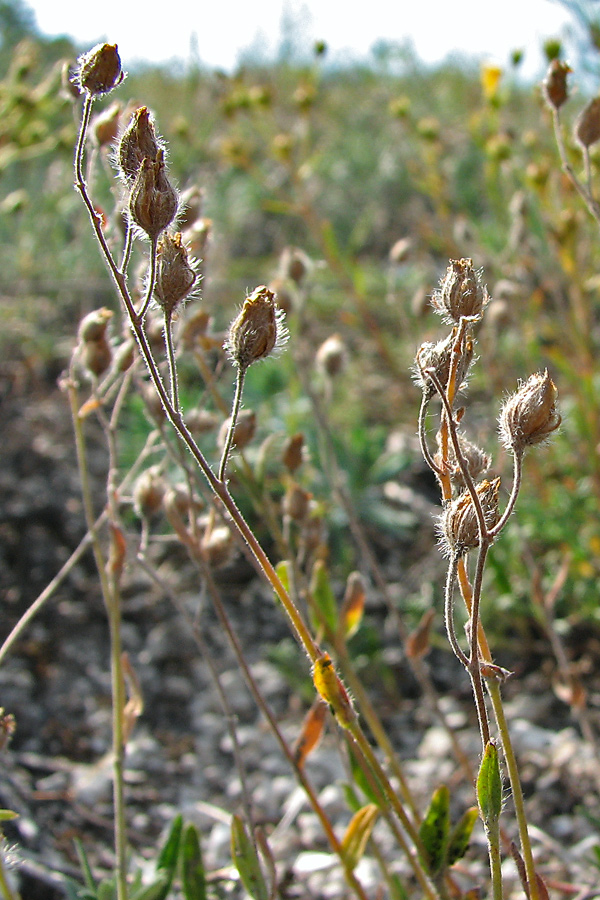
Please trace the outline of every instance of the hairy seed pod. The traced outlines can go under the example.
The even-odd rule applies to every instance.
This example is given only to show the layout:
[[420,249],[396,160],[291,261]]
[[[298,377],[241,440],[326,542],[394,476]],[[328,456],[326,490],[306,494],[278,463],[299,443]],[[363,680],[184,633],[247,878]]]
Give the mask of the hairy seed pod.
[[298,522],[302,522],[307,516],[312,495],[296,483],[291,483],[287,489],[282,501],[282,510],[284,515]]
[[451,260],[445,275],[440,282],[440,287],[433,293],[431,302],[434,310],[448,322],[458,324],[461,317],[481,317],[483,311],[489,300],[489,296],[481,278],[482,270],[475,270],[471,258],[456,260]]
[[197,278],[197,274],[189,261],[187,249],[183,243],[181,234],[177,232],[174,236],[166,232],[158,243],[157,254],[157,271],[155,288],[154,292],[156,301],[165,314],[170,317],[179,304],[185,299],[192,290]]
[[[478,547],[480,542],[479,528],[476,512],[470,492],[466,489],[456,498],[450,501],[446,506],[441,516],[440,523],[440,535],[443,544],[451,554],[463,555],[470,550]],[[500,479],[496,478],[491,482],[486,479],[475,486],[483,512],[485,523],[488,529],[492,528],[499,520],[499,511],[498,496]]]
[[546,369],[545,372],[532,375],[504,404],[499,417],[499,427],[501,440],[504,446],[517,454],[521,454],[528,447],[544,441],[560,426],[561,417],[557,409],[558,391]]
[[87,53],[82,55],[78,60],[78,66],[75,78],[76,85],[91,96],[101,95],[109,92],[123,81],[125,74],[122,69],[117,46],[105,43],[96,45]]
[[97,378],[103,375],[111,366],[113,355],[112,347],[107,339],[104,337],[96,341],[85,341],[80,346],[80,358],[83,368]]
[[230,530],[227,526],[219,526],[210,528],[201,539],[200,544],[201,550],[210,566],[217,568],[225,565],[230,561],[234,547],[233,540],[233,536]]
[[[426,342],[421,345],[416,357],[416,363],[413,370],[415,383],[423,390],[426,400],[436,395],[436,389],[432,381],[427,376],[427,370],[433,370],[444,389],[447,387],[452,361],[453,354],[456,350],[457,329],[455,327],[447,338],[436,343]],[[474,354],[474,345],[471,336],[467,333],[464,340],[462,348],[457,348],[460,356],[456,370],[455,380],[457,392],[464,385]]]
[[[464,434],[459,432],[458,437],[461,454],[464,460],[471,479],[475,481],[487,471],[491,463],[491,456],[479,447],[467,439]],[[448,456],[446,463],[446,469],[453,484],[464,489],[465,485],[463,473],[457,461],[452,442],[450,442]],[[440,450],[434,455],[434,460],[441,469],[443,462]],[[440,438],[440,433],[438,432],[437,438],[439,446]]]
[[133,183],[144,159],[156,160],[161,144],[156,135],[153,119],[148,108],[144,106],[134,112],[119,142],[116,153],[117,164],[121,176],[125,182]]
[[166,488],[165,482],[160,470],[156,467],[150,467],[143,472],[136,480],[133,490],[133,494],[134,510],[140,518],[150,518],[154,515],[161,509]]
[[557,110],[565,103],[568,98],[567,76],[572,70],[566,63],[558,59],[553,59],[550,65],[545,79],[543,84],[546,99],[549,105]]
[[168,179],[166,172],[163,151],[159,150],[155,161],[145,157],[138,171],[130,196],[129,208],[132,219],[139,228],[146,233],[151,240],[155,240],[171,223],[177,214],[178,206],[178,196],[177,192]]
[[275,294],[263,285],[256,288],[252,294],[247,297],[241,311],[231,324],[225,346],[232,363],[242,369],[247,369],[253,362],[267,357],[287,340],[287,330],[283,322],[283,312],[277,307]]
[[303,433],[299,432],[289,438],[283,450],[282,459],[283,463],[290,473],[294,472],[302,464],[304,457],[304,445],[305,441]]
[[218,422],[216,414],[208,410],[198,408],[194,408],[187,412],[185,418],[185,423],[188,429],[192,434],[197,436],[208,433],[216,429]]

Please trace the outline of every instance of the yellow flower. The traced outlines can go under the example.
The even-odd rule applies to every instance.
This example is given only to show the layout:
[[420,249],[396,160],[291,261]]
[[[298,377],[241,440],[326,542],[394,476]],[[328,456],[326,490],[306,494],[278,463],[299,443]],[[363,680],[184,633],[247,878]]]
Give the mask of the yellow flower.
[[499,85],[503,72],[502,68],[496,65],[487,63],[482,65],[480,78],[483,91],[485,98],[490,101],[496,98],[498,91]]

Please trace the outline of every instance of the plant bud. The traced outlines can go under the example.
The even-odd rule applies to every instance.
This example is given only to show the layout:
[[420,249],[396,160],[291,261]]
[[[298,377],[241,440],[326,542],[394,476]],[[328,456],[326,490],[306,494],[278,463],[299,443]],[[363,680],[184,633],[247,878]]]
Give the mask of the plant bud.
[[572,71],[568,64],[558,59],[553,59],[550,65],[545,79],[543,84],[546,98],[549,105],[557,110],[565,103],[568,98],[567,75]]
[[575,125],[575,136],[577,140],[584,148],[588,148],[597,142],[600,138],[600,97],[596,97],[590,101],[579,116]]
[[283,463],[290,473],[294,472],[302,464],[304,457],[303,451],[304,445],[304,434],[300,432],[290,437],[287,442],[283,452],[282,459]]
[[126,182],[133,183],[144,159],[155,160],[161,147],[156,135],[154,124],[148,108],[144,106],[136,110],[120,140],[117,150],[117,162],[121,175]]
[[93,311],[85,316],[82,320],[79,327],[78,336],[79,341],[84,342],[93,342],[105,339],[108,325],[113,315],[112,311],[106,308],[102,308]]
[[315,358],[317,366],[322,372],[330,378],[333,378],[341,373],[344,369],[347,363],[347,351],[346,346],[340,335],[336,333],[327,338],[319,348]]
[[[256,430],[256,414],[250,409],[240,410],[235,427],[232,445],[241,450],[249,444],[253,438]],[[222,423],[218,438],[218,445],[221,449],[224,447],[231,421],[230,417]]]
[[155,289],[155,298],[165,315],[169,318],[181,302],[191,291],[196,281],[197,276],[188,259],[188,253],[180,233],[173,235],[166,233],[159,242],[157,253],[157,271]]
[[194,184],[181,193],[181,207],[182,211],[178,220],[178,224],[182,232],[193,227],[196,222],[200,219],[202,210],[203,196],[203,191]]
[[[468,472],[472,480],[476,480],[487,471],[491,463],[491,456],[483,451],[480,447],[467,440],[463,433],[458,433],[458,437],[461,453],[467,467]],[[466,486],[461,468],[458,464],[452,443],[450,441],[448,457],[446,461],[446,469],[453,484],[462,488]],[[443,461],[439,449],[434,458],[437,465],[442,469]],[[440,436],[439,431],[437,437],[439,445]]]
[[282,502],[282,506],[283,514],[298,522],[304,521],[308,513],[310,501],[312,495],[294,482],[288,488]]
[[76,79],[77,85],[91,96],[107,93],[122,82],[125,76],[121,66],[121,62],[116,45],[104,43],[97,45],[79,58]]
[[152,467],[145,470],[138,478],[135,483],[133,491],[134,510],[140,518],[149,518],[156,514],[162,507],[165,490],[165,482],[158,468]]
[[151,382],[145,382],[141,391],[144,405],[149,416],[160,428],[165,421],[166,415],[161,399],[154,386]]
[[300,249],[293,247],[286,247],[282,252],[279,263],[279,270],[283,278],[290,280],[299,286],[304,279],[311,266],[311,262],[306,254]]
[[[422,344],[417,354],[414,370],[414,380],[424,393],[427,400],[436,394],[436,389],[431,380],[424,374],[429,369],[433,370],[444,389],[447,387],[456,339],[457,329],[453,329],[449,336],[445,339],[436,343],[426,342]],[[456,370],[456,392],[460,389],[466,380],[473,357],[474,351],[473,340],[468,334],[465,339]]]
[[131,339],[127,339],[119,346],[115,361],[116,370],[121,373],[125,372],[130,368],[134,361],[135,357],[135,342]]
[[277,306],[274,293],[262,284],[246,299],[242,309],[231,325],[225,347],[232,362],[241,369],[247,369],[252,363],[269,355],[287,339],[287,330],[283,323],[283,314]]
[[[442,542],[452,553],[456,553],[461,556],[470,550],[478,547],[480,543],[478,521],[472,498],[470,492],[466,490],[448,503],[443,512],[440,521],[440,531]],[[499,519],[498,496],[500,479],[496,478],[491,482],[485,480],[476,485],[476,491],[482,507],[485,522],[488,529],[493,527]]]
[[130,213],[133,220],[148,236],[151,240],[155,240],[171,223],[177,214],[178,206],[178,194],[167,178],[162,150],[159,150],[155,160],[145,158],[142,162],[131,191],[129,206]]
[[444,321],[457,324],[461,317],[480,317],[489,299],[486,287],[482,283],[481,278],[482,270],[473,269],[472,259],[468,259],[451,260],[446,273],[440,284],[440,288],[433,293],[431,302],[435,311],[444,317]]
[[539,373],[532,375],[504,404],[499,419],[499,429],[503,445],[517,454],[521,454],[527,447],[542,442],[560,426],[561,418],[556,407],[558,392],[546,369],[543,374]]

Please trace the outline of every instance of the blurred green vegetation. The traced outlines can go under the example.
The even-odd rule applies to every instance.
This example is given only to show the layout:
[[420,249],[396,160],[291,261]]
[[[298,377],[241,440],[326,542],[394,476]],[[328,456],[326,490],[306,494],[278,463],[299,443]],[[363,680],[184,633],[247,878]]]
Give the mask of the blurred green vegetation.
[[[340,334],[348,350],[348,366],[333,387],[327,410],[333,446],[364,522],[385,530],[384,516],[372,497],[386,458],[388,434],[400,428],[414,435],[419,398],[409,375],[416,346],[443,333],[424,303],[452,258],[469,257],[483,267],[493,300],[481,331],[466,423],[495,456],[494,469],[504,472],[507,462],[497,448],[495,420],[501,398],[532,372],[548,366],[560,392],[565,425],[552,447],[527,457],[523,490],[514,522],[495,547],[489,580],[489,605],[535,617],[531,588],[531,558],[540,567],[543,584],[550,584],[566,557],[571,568],[556,611],[564,620],[599,619],[596,584],[600,575],[600,399],[597,364],[600,349],[599,232],[561,171],[548,114],[539,89],[518,80],[518,53],[506,71],[450,63],[427,69],[405,48],[382,43],[369,64],[329,68],[321,47],[310,63],[246,64],[233,75],[205,71],[199,64],[172,70],[149,66],[134,72],[103,104],[150,106],[168,145],[171,172],[182,189],[195,184],[203,190],[203,215],[212,221],[201,300],[213,318],[215,334],[224,331],[246,289],[277,277],[279,255],[290,245],[300,247],[311,261],[303,309],[289,314],[291,340],[315,348],[334,331]],[[72,162],[78,108],[63,75],[76,50],[65,41],[44,41],[14,4],[0,3],[0,249],[3,358],[33,365],[67,361],[78,317],[96,306],[116,304],[82,206],[73,189]],[[278,363],[255,368],[247,380],[246,405],[261,409],[259,436],[305,430],[315,458],[310,488],[326,497],[327,481],[316,463],[318,438],[295,356],[286,353]],[[100,168],[91,187],[109,212],[121,188],[110,172],[110,146],[98,146]],[[184,396],[192,406],[200,395],[192,374],[184,377]],[[345,565],[352,562],[346,541],[333,540]],[[567,104],[568,121],[579,112],[576,98]],[[573,165],[582,166],[573,149]]]

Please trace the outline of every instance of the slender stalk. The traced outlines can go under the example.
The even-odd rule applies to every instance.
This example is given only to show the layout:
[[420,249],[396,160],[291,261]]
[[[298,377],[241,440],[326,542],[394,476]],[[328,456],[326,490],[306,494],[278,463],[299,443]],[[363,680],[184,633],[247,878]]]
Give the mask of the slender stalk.
[[125,818],[124,783],[124,750],[122,713],[125,703],[125,693],[121,662],[120,621],[120,603],[115,581],[109,577],[94,514],[82,425],[79,415],[78,395],[74,383],[71,379],[67,386],[75,437],[76,454],[82,487],[83,507],[105,605],[108,615],[111,638],[111,662],[113,761],[113,790],[117,894],[118,900],[127,900],[127,886],[126,867],[127,845]]
[[468,669],[469,664],[469,660],[458,643],[455,630],[453,605],[454,587],[459,559],[458,555],[454,554],[451,559],[448,568],[445,590],[445,600],[444,605],[446,632],[451,646],[455,654],[462,664]]
[[179,410],[180,407],[179,398],[178,377],[173,339],[172,326],[172,314],[165,314],[164,321],[164,331],[169,373],[169,379],[172,405],[175,410]]
[[241,406],[244,385],[247,368],[238,366],[237,370],[235,392],[232,407],[229,426],[220,462],[218,478],[220,482],[224,482],[228,459],[233,444],[236,426]]

